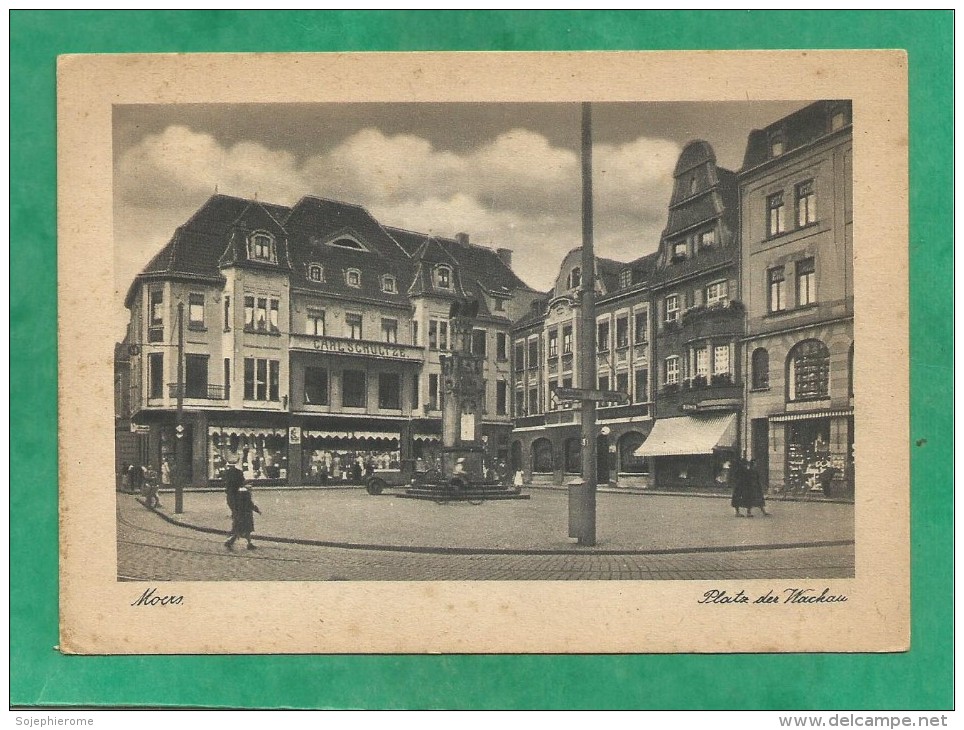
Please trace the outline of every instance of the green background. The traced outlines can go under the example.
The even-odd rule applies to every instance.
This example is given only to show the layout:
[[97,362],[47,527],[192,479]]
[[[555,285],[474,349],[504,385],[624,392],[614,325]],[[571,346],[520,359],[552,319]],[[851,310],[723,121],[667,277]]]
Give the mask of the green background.
[[[380,708],[901,709],[948,709],[953,703],[952,248],[953,15],[950,11],[888,12],[391,11],[260,12],[242,11],[13,11],[10,16],[11,396],[10,599],[11,703],[15,705],[141,705]],[[369,656],[66,657],[51,648],[57,643],[56,233],[55,58],[62,53],[268,51],[902,48],[909,52],[911,217],[912,542],[912,650],[896,655]]]

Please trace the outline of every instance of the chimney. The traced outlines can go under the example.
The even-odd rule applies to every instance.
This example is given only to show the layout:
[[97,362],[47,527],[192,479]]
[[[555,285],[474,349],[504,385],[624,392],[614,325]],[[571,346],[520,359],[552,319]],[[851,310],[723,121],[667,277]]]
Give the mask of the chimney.
[[496,252],[501,261],[504,263],[507,268],[512,269],[512,255],[513,251],[509,248],[497,248]]
[[455,238],[458,243],[464,246],[469,245],[469,234],[464,232],[460,232],[456,234]]

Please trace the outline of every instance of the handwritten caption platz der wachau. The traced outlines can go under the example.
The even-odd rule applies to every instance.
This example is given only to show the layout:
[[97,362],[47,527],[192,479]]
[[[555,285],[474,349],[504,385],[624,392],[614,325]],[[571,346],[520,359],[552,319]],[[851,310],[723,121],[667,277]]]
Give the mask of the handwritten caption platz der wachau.
[[697,602],[699,604],[781,604],[801,604],[805,605],[814,604],[843,603],[849,600],[845,594],[831,594],[829,588],[824,588],[819,594],[815,588],[788,588],[775,592],[771,589],[764,594],[753,597],[741,589],[736,593],[731,593],[723,589],[712,589],[705,592]]

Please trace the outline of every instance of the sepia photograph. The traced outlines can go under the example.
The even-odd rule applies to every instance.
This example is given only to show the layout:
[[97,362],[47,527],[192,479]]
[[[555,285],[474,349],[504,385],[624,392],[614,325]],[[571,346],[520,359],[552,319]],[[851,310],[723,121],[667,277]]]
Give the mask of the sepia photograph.
[[67,653],[534,653],[903,651],[909,646],[909,516],[907,306],[906,56],[900,52],[776,52],[77,55],[61,57],[58,68],[58,217],[61,650]]
[[786,101],[563,103],[138,104],[113,106],[113,186],[116,344],[114,365],[118,580],[661,580],[763,578],[849,578],[854,576],[854,452],[853,109],[849,98]]

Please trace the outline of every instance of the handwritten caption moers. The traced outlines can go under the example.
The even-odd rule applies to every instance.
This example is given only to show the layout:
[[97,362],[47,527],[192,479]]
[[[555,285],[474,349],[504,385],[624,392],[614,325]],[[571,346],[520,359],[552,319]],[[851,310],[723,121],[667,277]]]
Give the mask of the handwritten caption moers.
[[763,594],[749,594],[742,589],[735,593],[730,592],[724,589],[712,589],[705,592],[697,602],[699,604],[799,604],[803,605],[814,604],[829,604],[846,602],[849,598],[844,594],[835,594],[827,587],[822,589],[789,587],[781,590],[769,590]]

